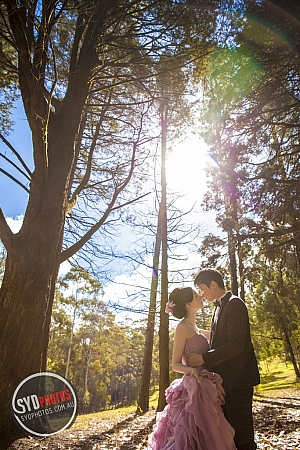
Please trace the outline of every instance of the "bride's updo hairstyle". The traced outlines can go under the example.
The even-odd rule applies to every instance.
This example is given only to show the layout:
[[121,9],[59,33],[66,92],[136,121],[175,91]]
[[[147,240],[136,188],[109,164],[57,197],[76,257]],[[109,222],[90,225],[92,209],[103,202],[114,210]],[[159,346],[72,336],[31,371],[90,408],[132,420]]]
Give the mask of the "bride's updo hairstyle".
[[182,287],[180,288],[176,288],[170,293],[169,297],[169,301],[168,303],[173,306],[170,309],[170,311],[175,318],[181,319],[185,317],[187,313],[186,308],[186,304],[192,302],[193,298],[193,291],[191,287]]

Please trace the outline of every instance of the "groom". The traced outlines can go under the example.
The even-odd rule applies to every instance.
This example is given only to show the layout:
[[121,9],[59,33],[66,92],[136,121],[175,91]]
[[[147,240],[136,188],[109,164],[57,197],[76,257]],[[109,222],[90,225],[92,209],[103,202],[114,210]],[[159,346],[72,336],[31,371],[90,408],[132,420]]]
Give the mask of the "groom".
[[204,364],[208,370],[218,373],[223,379],[223,384],[226,394],[226,402],[223,406],[224,415],[235,430],[235,443],[238,450],[253,450],[257,448],[254,439],[252,408],[253,386],[259,384],[260,380],[257,362],[251,340],[249,320],[246,305],[242,300],[225,289],[222,276],[218,270],[206,268],[199,271],[195,277],[194,284],[206,300],[215,304],[212,318],[210,338],[210,350],[202,355],[192,353],[187,358],[187,365],[197,367]]

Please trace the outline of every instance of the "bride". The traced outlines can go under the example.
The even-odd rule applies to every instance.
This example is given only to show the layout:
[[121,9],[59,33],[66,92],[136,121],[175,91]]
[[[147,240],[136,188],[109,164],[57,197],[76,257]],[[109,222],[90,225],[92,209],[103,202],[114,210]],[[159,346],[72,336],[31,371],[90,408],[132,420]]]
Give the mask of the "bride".
[[148,439],[148,449],[155,450],[236,450],[234,443],[234,430],[225,418],[221,406],[224,402],[225,393],[222,384],[222,378],[217,374],[207,371],[203,366],[193,368],[186,365],[186,356],[191,353],[204,353],[208,351],[209,331],[199,330],[195,324],[197,311],[203,307],[202,297],[189,287],[184,287],[173,290],[169,297],[169,301],[166,307],[166,312],[181,320],[177,326],[175,333],[172,361],[172,370],[184,374],[182,378],[174,380],[166,390],[166,397],[167,405],[162,412],[158,412],[153,430]]

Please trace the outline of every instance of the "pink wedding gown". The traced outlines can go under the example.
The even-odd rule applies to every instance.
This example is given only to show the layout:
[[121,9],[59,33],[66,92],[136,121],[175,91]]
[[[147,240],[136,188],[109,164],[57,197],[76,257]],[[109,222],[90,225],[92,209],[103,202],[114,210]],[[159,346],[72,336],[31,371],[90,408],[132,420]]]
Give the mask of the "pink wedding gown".
[[[201,384],[197,383],[195,377],[185,375],[181,378],[174,380],[166,390],[166,397],[167,405],[162,412],[157,412],[156,423],[151,434],[148,439],[148,449],[155,450],[236,450],[233,439],[234,435],[234,430],[225,418],[221,406],[224,402],[224,392],[221,376],[198,367],[201,377]],[[206,352],[209,347],[206,337],[202,333],[187,339],[182,360],[185,365],[185,355],[195,352],[200,353]]]

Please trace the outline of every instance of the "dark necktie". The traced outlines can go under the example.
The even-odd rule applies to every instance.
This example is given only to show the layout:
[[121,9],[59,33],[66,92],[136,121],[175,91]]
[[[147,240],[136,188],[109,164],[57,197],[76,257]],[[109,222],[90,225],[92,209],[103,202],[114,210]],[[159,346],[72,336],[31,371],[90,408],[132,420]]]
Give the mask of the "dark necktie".
[[213,303],[216,309],[215,309],[214,313],[211,327],[210,340],[210,344],[211,344],[216,331],[217,322],[220,310],[221,302],[220,300],[214,300]]

